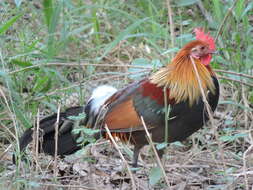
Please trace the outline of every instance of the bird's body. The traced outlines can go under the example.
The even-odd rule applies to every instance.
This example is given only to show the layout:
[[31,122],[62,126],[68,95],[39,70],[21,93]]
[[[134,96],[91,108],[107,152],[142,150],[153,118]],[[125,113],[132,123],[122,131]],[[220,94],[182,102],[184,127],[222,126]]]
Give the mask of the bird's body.
[[[204,34],[202,30],[196,30],[196,40],[189,43],[182,48],[171,62],[164,68],[153,74],[149,77],[131,84],[119,91],[103,88],[107,95],[98,97],[102,92],[101,88],[94,91],[91,99],[86,106],[85,110],[87,117],[83,124],[87,127],[100,129],[99,135],[95,135],[96,137],[100,136],[107,137],[104,126],[107,126],[113,135],[124,141],[128,141],[134,145],[134,152],[133,165],[136,166],[140,149],[148,143],[141,118],[142,117],[150,133],[154,142],[171,142],[183,140],[202,127],[205,122],[210,118],[205,110],[205,105],[202,99],[202,92],[205,95],[212,111],[214,111],[218,103],[219,93],[219,85],[214,73],[209,65],[210,61],[210,57],[215,48],[214,41],[208,34]],[[77,146],[73,146],[70,142],[70,146],[65,148],[67,153],[75,151]],[[72,140],[74,138],[71,132],[73,124],[64,135],[70,135]],[[166,110],[169,106],[169,118],[165,117]],[[159,155],[163,156],[163,150],[158,150]],[[168,132],[165,136],[165,126],[168,126]],[[76,112],[81,113],[80,108]],[[47,149],[43,151],[50,153]],[[22,148],[26,146],[21,144]],[[168,139],[164,139],[167,135]],[[61,152],[65,152],[58,149]]]

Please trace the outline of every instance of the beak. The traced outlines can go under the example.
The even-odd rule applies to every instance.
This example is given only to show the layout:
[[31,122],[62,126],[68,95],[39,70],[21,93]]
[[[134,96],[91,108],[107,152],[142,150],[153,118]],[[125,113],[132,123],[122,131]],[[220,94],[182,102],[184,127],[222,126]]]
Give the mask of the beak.
[[218,52],[219,51],[211,50],[210,49],[209,54],[217,54]]

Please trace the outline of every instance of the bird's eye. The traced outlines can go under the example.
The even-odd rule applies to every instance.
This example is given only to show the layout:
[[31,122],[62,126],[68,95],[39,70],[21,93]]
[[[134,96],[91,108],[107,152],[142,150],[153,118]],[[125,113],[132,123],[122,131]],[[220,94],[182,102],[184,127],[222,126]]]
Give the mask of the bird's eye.
[[197,50],[197,48],[192,48],[191,50],[192,52],[196,52]]
[[205,48],[207,47],[203,46],[199,49],[204,50],[205,50]]

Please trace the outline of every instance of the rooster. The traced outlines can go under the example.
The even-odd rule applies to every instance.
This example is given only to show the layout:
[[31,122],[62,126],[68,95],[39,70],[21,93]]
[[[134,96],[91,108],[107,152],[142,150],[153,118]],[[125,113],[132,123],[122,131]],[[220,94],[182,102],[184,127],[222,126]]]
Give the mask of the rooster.
[[[57,154],[62,156],[71,154],[82,148],[76,141],[79,135],[73,133],[74,123],[69,117],[84,112],[86,113],[86,118],[78,124],[91,128],[100,130],[93,136],[97,139],[101,137],[108,138],[105,128],[106,125],[114,137],[117,137],[124,142],[129,142],[134,145],[133,166],[137,167],[138,158],[141,148],[149,143],[145,136],[146,134],[143,125],[142,117],[148,130],[152,135],[152,140],[159,143],[164,142],[172,142],[184,140],[199,129],[209,120],[209,116],[206,110],[206,106],[203,100],[203,95],[205,96],[212,111],[216,109],[219,97],[219,84],[215,74],[210,65],[212,55],[215,51],[215,45],[214,40],[207,32],[207,34],[201,29],[195,29],[196,39],[186,44],[176,55],[166,67],[162,68],[148,77],[133,83],[120,90],[107,86],[98,87],[93,93],[86,106],[70,108],[59,115],[59,123],[58,150]],[[43,132],[42,150],[50,155],[54,155],[55,149],[55,124],[58,116],[55,114],[40,121],[40,128]],[[22,152],[32,139],[33,129],[28,129],[23,135],[20,140],[20,149]],[[158,149],[158,154],[161,158],[164,153],[164,149]],[[166,110],[169,106],[169,118],[165,117]]]

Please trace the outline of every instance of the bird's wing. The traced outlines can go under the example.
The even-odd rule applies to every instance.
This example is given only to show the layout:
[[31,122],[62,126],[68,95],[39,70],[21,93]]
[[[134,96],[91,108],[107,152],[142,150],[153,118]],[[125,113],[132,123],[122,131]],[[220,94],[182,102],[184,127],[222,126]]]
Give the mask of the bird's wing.
[[[104,117],[104,124],[106,124],[111,131],[118,132],[128,132],[140,130],[144,130],[141,118],[142,116],[148,128],[152,128],[157,127],[164,124],[165,119],[164,116],[164,94],[163,87],[158,87],[154,84],[151,83],[148,79],[144,79],[144,80],[134,83],[121,90],[116,93],[110,98],[106,102],[107,107],[107,111]],[[173,103],[173,101],[168,99],[168,104]],[[169,92],[167,89],[167,97]]]

